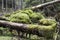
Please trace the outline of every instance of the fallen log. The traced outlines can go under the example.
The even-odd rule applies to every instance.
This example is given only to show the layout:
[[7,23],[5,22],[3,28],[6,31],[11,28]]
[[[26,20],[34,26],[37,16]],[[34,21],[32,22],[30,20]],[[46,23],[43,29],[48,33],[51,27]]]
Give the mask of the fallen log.
[[[48,37],[52,37],[54,32],[55,33],[55,28],[54,27],[56,26],[56,23],[53,23],[53,25],[52,25],[53,27],[49,26],[32,25],[32,24],[13,23],[14,22],[2,21],[2,20],[0,20],[0,25],[1,27],[5,27],[6,28],[7,27],[7,28],[10,28],[14,30],[20,31],[28,34],[34,34],[34,35],[43,36],[45,37],[45,36],[47,37],[48,36]],[[32,25],[33,27],[30,26]],[[46,27],[48,27],[46,28]],[[55,25],[55,26],[54,26]],[[47,32],[48,32],[48,33]],[[47,33],[47,34],[46,34]]]
[[60,1],[60,0],[56,0],[58,1],[52,1],[45,3],[35,6],[31,7],[32,10],[36,9],[47,6],[55,3],[59,3]]

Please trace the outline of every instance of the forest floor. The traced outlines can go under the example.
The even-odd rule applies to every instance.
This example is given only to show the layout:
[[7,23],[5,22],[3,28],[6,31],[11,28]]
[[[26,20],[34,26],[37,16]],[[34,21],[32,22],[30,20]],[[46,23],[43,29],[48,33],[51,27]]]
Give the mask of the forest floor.
[[0,36],[0,40],[11,40],[12,37],[6,36]]
[[32,39],[20,38],[16,37],[6,36],[0,36],[0,40],[19,40],[17,39],[24,40],[46,40],[42,38],[38,39]]
[[[17,37],[5,36],[0,36],[0,40],[17,40],[19,39]],[[29,39],[23,38],[19,38],[21,40],[47,40],[43,38],[37,39]],[[50,40],[52,40],[51,38]]]

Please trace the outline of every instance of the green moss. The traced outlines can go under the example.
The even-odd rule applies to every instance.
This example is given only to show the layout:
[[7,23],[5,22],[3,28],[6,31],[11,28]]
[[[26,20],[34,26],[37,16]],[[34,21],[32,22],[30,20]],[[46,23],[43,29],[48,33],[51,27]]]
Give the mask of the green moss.
[[[39,34],[41,30],[43,33],[42,35],[47,38],[52,38],[54,33],[55,33],[55,29],[56,27],[55,28],[52,26],[46,26],[42,25],[44,26],[40,25],[36,25],[32,24],[33,25],[28,25],[28,26],[30,30],[35,29],[39,30],[38,31]],[[54,25],[56,26],[56,24]]]
[[56,20],[54,19],[45,19],[47,18],[39,20],[39,23],[46,25],[50,25],[56,23]]
[[23,13],[28,14],[30,18],[36,18],[34,19],[39,18],[41,18],[39,19],[44,18],[45,18],[41,13],[37,13],[32,11],[33,10],[28,9],[26,10],[21,11],[21,13]]
[[13,22],[25,23],[30,23],[31,22],[29,16],[26,14],[20,13],[16,13],[18,14],[12,14],[8,19]]
[[[47,25],[38,25],[34,24],[36,25],[32,24],[27,26],[30,28],[28,29],[38,29],[38,32],[40,30],[44,30],[42,31],[47,30],[45,31],[50,30],[54,30],[56,28],[56,24],[52,24],[55,26],[50,25],[46,26]],[[55,27],[55,28],[54,29],[54,27]]]
[[8,17],[10,16],[10,14],[6,14],[3,16]]
[[[33,12],[32,10],[29,9],[25,10],[19,10],[15,12],[14,12],[10,15],[8,16],[10,17],[6,16],[6,19],[12,22],[24,23],[28,23],[28,29],[37,29],[39,33],[40,30],[44,31],[44,35],[46,36],[50,36],[51,34],[52,33],[53,34],[54,31],[57,26],[56,24],[57,24],[55,19],[47,19],[42,15],[44,14]],[[34,23],[38,23],[38,25],[36,24],[32,24]],[[31,23],[31,24],[30,25],[30,23]],[[53,31],[53,32],[52,32],[52,31]]]
[[[31,23],[33,24],[29,25],[29,28],[34,29],[35,28],[39,30],[51,30],[55,28],[56,26],[56,21],[53,19],[47,19],[40,13],[33,12],[32,10],[29,9],[25,10],[21,10],[14,12],[16,13],[11,14],[9,18],[6,18],[10,21],[12,22],[25,23],[29,23],[27,24]],[[32,23],[36,23],[37,22],[38,23],[39,21],[39,25],[35,25]]]
[[29,9],[27,10],[22,11],[22,13],[28,14],[30,18],[33,23],[38,22],[39,18],[40,19],[46,18],[40,13],[37,13],[32,11],[32,10]]
[[39,27],[38,25],[32,25],[31,27],[31,24],[29,28],[33,28],[44,29],[54,29],[51,27],[55,26],[54,27],[56,26],[56,21],[53,19],[47,19],[40,13],[33,12],[32,10],[28,9],[24,10],[19,10],[10,15],[7,19],[12,22],[25,23],[37,23],[35,22],[39,23],[38,22],[40,23]]
[[41,13],[37,13],[32,11],[33,10],[27,9],[23,10],[19,10],[15,12],[14,11],[11,15],[7,15],[5,16],[7,20],[14,22],[23,23],[37,23],[39,19],[43,19],[44,17]]
[[[33,29],[37,29],[39,33],[41,31],[44,33],[41,35],[44,35],[44,37],[49,38],[53,37],[53,35],[55,32],[57,25],[56,26],[56,21],[52,19],[42,19],[39,21],[43,24],[38,25],[36,24],[32,24],[28,25],[28,28],[32,30]],[[47,25],[48,24],[50,25]]]

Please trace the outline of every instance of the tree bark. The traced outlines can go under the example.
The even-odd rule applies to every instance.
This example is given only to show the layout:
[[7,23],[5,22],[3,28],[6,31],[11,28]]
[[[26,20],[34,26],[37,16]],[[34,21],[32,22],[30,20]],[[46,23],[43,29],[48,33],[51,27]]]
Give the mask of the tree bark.
[[28,34],[32,34],[40,36],[43,36],[42,33],[41,33],[36,29],[31,29],[27,26],[30,24],[28,24],[16,23],[5,21],[0,20],[0,27],[9,28],[13,29],[14,30],[20,31]]
[[32,10],[36,9],[47,6],[55,3],[59,3],[60,1],[60,0],[55,0],[57,1],[52,1],[45,3],[35,6],[31,7]]

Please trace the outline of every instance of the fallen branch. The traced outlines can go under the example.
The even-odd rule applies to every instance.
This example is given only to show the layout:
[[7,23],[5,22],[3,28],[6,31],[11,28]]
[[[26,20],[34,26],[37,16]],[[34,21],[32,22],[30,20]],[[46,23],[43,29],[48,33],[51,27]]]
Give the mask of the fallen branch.
[[33,9],[31,10],[43,7],[56,3],[60,2],[60,0],[56,0],[58,1],[52,1],[45,3],[35,6],[34,6],[30,9]]
[[[45,30],[43,29],[45,28],[41,28],[44,30],[40,30],[40,28],[39,30],[36,28],[37,26],[38,28],[42,27],[40,26],[41,27],[34,25],[32,26],[36,26],[34,29],[33,27],[32,29],[30,24],[28,24],[16,23],[5,21],[0,20],[0,25],[1,27],[10,28],[14,30],[20,31],[25,33],[38,35],[39,36],[46,36],[51,32],[51,34],[53,34],[55,32],[53,31],[54,29],[53,30],[49,28],[49,31]],[[52,33],[51,30],[52,31],[54,32]],[[49,32],[48,33],[48,34],[45,33]],[[29,25],[30,25],[30,26],[29,27]],[[46,29],[46,26],[45,27]],[[50,27],[50,26],[49,25],[49,27]],[[47,29],[48,29],[48,28],[47,27]]]
[[[0,26],[4,27],[5,28],[11,28],[11,29],[23,32],[31,34],[33,34],[40,35],[36,32],[38,32],[38,30],[31,29],[28,28],[28,24],[16,23],[5,21],[0,20]],[[34,32],[31,31],[33,30]]]

